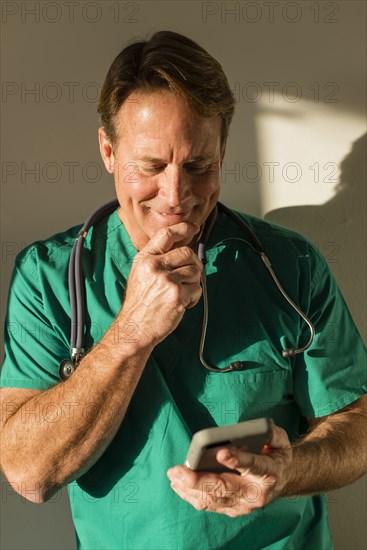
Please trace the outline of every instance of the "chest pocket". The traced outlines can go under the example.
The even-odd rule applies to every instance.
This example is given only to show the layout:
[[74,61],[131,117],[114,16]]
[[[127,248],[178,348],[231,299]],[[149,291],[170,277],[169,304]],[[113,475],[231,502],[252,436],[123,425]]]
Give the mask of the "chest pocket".
[[280,424],[282,417],[286,416],[285,411],[293,406],[292,387],[292,376],[290,370],[276,368],[268,371],[263,364],[257,364],[253,362],[247,362],[245,370],[237,372],[221,373],[214,373],[208,372],[205,379],[203,390],[199,398],[200,402],[204,405],[218,426],[261,417],[271,417]]
[[197,353],[199,342],[194,338],[190,347],[183,352],[174,370],[167,379],[178,406],[193,432],[211,426],[220,426],[246,420],[250,420],[264,416],[272,418],[279,426],[285,426],[290,416],[298,416],[293,396],[293,382],[292,369],[289,361],[275,353],[271,343],[264,340],[251,347],[240,349],[232,345],[232,354],[225,356],[222,351],[219,355],[214,354],[215,348],[209,345],[204,357],[209,364],[223,369],[234,361],[241,361],[243,370],[230,372],[212,372],[203,367]]

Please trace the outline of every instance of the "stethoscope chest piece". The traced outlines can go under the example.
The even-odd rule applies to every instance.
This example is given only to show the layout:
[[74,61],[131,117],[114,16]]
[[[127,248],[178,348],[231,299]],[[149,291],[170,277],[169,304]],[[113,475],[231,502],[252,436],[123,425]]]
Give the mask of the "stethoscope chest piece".
[[77,367],[71,359],[65,359],[60,363],[59,370],[59,374],[61,379],[64,380],[68,379],[73,373]]

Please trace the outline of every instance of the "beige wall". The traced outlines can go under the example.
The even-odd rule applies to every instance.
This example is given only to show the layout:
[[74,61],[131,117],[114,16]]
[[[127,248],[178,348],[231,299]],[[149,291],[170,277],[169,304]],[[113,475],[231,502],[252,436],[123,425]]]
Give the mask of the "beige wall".
[[[2,1],[2,222],[2,320],[4,315],[8,285],[15,254],[27,244],[81,222],[94,207],[114,196],[112,181],[102,168],[97,146],[96,95],[111,61],[129,39],[165,29],[180,32],[199,42],[220,61],[238,98],[237,110],[231,130],[222,177],[222,200],[229,205],[297,229],[315,241],[330,264],[361,332],[366,340],[366,255],[365,80],[366,2],[353,0],[330,2],[303,1],[289,2],[111,1],[96,2]],[[53,501],[42,506],[32,505],[13,493],[2,479],[1,520],[1,548],[74,549],[74,537],[65,488]],[[335,547],[340,550],[366,548],[366,478],[328,496]]]

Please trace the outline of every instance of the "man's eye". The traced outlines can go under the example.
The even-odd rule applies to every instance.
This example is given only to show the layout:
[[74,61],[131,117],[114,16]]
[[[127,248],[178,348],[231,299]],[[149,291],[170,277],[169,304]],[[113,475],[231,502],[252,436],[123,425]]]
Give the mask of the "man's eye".
[[144,172],[151,173],[157,173],[162,170],[162,167],[158,167],[158,166],[156,167],[142,167],[142,169]]
[[[213,165],[209,164],[210,165],[186,165],[186,170],[193,173],[198,174],[203,174],[208,172],[212,169]],[[156,174],[163,170],[164,170],[165,166],[152,166],[150,167],[142,167],[141,170],[146,173],[151,174]]]
[[187,166],[187,168],[188,170],[196,173],[204,173],[210,170],[211,166],[212,165],[200,165],[202,166],[196,165],[191,165]]

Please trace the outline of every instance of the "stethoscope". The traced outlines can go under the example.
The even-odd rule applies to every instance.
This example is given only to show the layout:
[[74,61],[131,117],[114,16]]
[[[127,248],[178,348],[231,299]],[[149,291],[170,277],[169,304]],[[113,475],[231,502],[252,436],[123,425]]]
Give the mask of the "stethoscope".
[[[85,352],[85,319],[86,303],[83,282],[83,267],[82,263],[85,238],[90,228],[104,217],[110,214],[119,206],[119,202],[115,199],[96,209],[88,218],[78,233],[71,251],[68,270],[68,278],[71,315],[70,359],[65,359],[60,363],[59,370],[60,377],[64,380],[70,377],[77,367]],[[291,299],[284,290],[273,270],[270,260],[266,255],[260,241],[241,218],[222,203],[218,202],[206,220],[204,228],[199,238],[197,254],[204,267],[207,262],[205,249],[214,228],[219,212],[223,212],[240,226],[251,242],[235,237],[224,240],[239,240],[244,242],[259,254],[277,287],[285,299],[307,324],[310,331],[310,337],[306,345],[300,348],[287,348],[282,350],[282,357],[288,358],[304,352],[310,347],[315,336],[315,328],[309,319]],[[199,349],[199,357],[203,366],[210,371],[221,373],[241,370],[247,364],[236,360],[224,368],[218,368],[207,363],[204,358],[205,340],[208,322],[208,302],[205,266],[201,275],[201,281],[204,307],[202,328]]]

